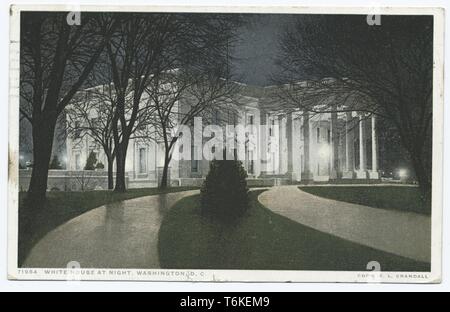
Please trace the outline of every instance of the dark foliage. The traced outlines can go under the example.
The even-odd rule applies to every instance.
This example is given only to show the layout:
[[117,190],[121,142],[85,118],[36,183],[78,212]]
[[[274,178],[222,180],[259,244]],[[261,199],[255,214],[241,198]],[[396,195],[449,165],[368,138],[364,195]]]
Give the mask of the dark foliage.
[[210,165],[210,170],[202,187],[201,192],[201,205],[203,215],[211,217],[220,221],[227,222],[236,220],[245,213],[249,206],[248,188],[246,180],[247,174],[243,167],[241,162],[232,160],[213,160]]
[[99,32],[99,26],[101,22],[101,15],[96,13],[83,13],[83,21],[82,26],[72,26],[67,23],[67,12],[22,12],[21,16],[20,65],[20,107],[21,117],[29,121],[32,127],[33,162],[34,164],[28,193],[31,201],[37,206],[43,206],[46,196],[49,165],[50,164],[57,120],[77,92],[82,89],[95,64],[109,39],[110,27],[106,24]]
[[62,168],[62,166],[57,155],[55,155],[52,160],[49,166],[49,169],[57,170],[61,170]]
[[103,170],[105,167],[103,163],[102,162],[98,162],[95,167],[96,169]]
[[92,151],[89,155],[85,165],[84,170],[95,170],[97,163],[97,158],[95,153],[93,152]]
[[[359,15],[349,16],[319,16],[300,17],[293,25],[287,28],[280,41],[281,52],[278,59],[282,74],[274,80],[290,84],[289,92],[283,89],[279,94],[285,101],[299,108],[313,113],[356,111],[369,115],[376,115],[390,130],[390,135],[396,136],[406,153],[422,191],[427,198],[430,194],[431,186],[433,71],[433,16],[383,16],[381,26],[369,26],[366,21],[366,16]],[[297,83],[302,79],[308,79],[307,87]],[[324,103],[318,109],[316,103]]]

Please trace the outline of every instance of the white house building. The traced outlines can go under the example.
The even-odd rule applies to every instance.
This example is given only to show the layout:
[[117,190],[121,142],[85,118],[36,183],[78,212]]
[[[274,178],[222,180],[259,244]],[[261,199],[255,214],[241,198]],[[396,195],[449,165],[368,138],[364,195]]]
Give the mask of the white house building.
[[[265,88],[243,86],[240,104],[236,109],[238,113],[237,123],[245,126],[252,125],[267,125],[266,133],[257,133],[257,142],[256,146],[246,148],[243,163],[249,177],[249,185],[273,185],[279,183],[306,183],[342,180],[379,180],[377,135],[375,116],[367,116],[359,112],[313,114],[297,110],[282,113],[268,109],[265,103]],[[156,136],[148,139],[132,139],[128,147],[126,168],[128,188],[149,187],[156,186],[164,163],[164,144]],[[72,171],[82,170],[90,153],[96,153],[97,159],[106,166],[107,160],[101,147],[88,136],[81,138],[71,136],[67,137],[67,170]],[[209,161],[204,160],[172,160],[170,166],[170,180],[172,185],[184,186],[201,184],[209,169]],[[185,102],[179,101],[177,109],[182,110]],[[196,153],[194,147],[191,153]]]

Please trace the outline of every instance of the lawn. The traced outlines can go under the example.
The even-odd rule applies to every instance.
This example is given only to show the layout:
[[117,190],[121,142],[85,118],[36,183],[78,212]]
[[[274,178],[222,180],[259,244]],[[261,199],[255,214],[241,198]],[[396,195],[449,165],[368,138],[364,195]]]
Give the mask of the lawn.
[[378,261],[384,271],[430,271],[430,264],[418,262],[353,243],[318,231],[302,225],[270,211],[257,201],[257,196],[261,191],[251,192],[252,205],[245,217],[235,224],[226,226],[201,216],[199,205],[199,196],[187,197],[178,202],[165,216],[159,234],[159,251],[161,267],[169,269],[239,269],[280,270],[330,270],[365,271],[367,264],[371,261]]
[[26,207],[24,203],[26,192],[19,193],[19,236],[18,259],[19,266],[22,264],[32,247],[46,234],[60,225],[90,210],[109,203],[140,197],[165,193],[189,190],[194,188],[187,188],[177,187],[161,191],[156,188],[138,189],[129,190],[125,193],[115,193],[111,191],[64,192],[48,192],[46,205],[43,209],[37,210],[32,207]]
[[425,215],[431,215],[431,206],[429,202],[423,201],[418,187],[410,186],[394,186],[312,186],[300,187],[301,190],[317,196],[340,201],[365,205],[370,207],[394,210],[413,212]]

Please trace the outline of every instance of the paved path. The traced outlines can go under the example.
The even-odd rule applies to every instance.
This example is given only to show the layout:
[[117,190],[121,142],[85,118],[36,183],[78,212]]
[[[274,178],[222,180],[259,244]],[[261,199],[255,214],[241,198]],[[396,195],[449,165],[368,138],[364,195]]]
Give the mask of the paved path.
[[260,202],[268,208],[277,213],[309,227],[354,242],[419,261],[429,262],[431,257],[431,218],[420,214],[379,209],[322,198],[299,190],[297,186],[284,186],[273,188],[259,196]]
[[102,206],[73,219],[57,228],[45,236],[31,251],[23,267],[38,268],[66,268],[68,263],[74,261],[79,262],[82,268],[159,268],[158,247],[158,234],[163,216],[173,205],[177,201],[184,197],[196,194],[198,190],[137,198]]

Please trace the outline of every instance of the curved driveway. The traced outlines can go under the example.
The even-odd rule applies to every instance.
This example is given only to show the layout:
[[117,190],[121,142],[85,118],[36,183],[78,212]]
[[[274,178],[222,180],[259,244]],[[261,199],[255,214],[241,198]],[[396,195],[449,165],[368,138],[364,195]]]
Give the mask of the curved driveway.
[[431,256],[431,217],[412,213],[380,209],[322,198],[302,191],[296,186],[282,186],[273,188],[259,196],[259,201],[274,212],[317,230],[357,243],[380,250],[423,262],[430,262]]
[[[99,207],[71,220],[52,231],[36,244],[25,261],[24,267],[37,268],[66,268],[68,264],[76,260],[82,268],[159,268],[158,245],[158,234],[163,216],[174,203],[184,197],[196,194],[200,191],[183,192],[143,197],[114,203]],[[419,261],[430,262],[431,222],[429,217],[411,213],[379,209],[321,198],[299,190],[297,186],[283,186],[272,188],[259,196],[260,202],[274,212],[317,230],[354,242]]]
[[25,261],[24,267],[35,268],[66,268],[69,263],[75,261],[79,263],[82,268],[159,268],[158,247],[158,234],[162,219],[166,211],[172,207],[174,203],[184,197],[196,194],[198,191],[183,192],[143,197],[114,203],[99,207],[71,220],[52,231],[36,244]]

